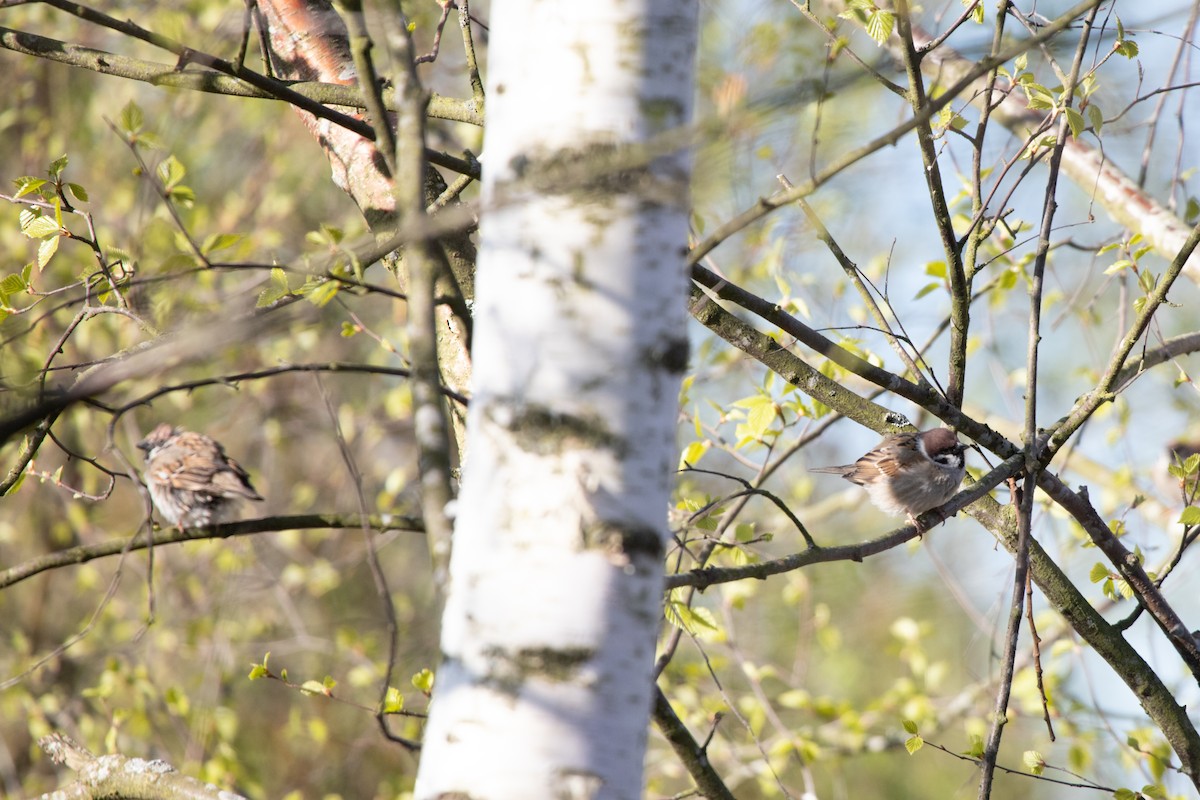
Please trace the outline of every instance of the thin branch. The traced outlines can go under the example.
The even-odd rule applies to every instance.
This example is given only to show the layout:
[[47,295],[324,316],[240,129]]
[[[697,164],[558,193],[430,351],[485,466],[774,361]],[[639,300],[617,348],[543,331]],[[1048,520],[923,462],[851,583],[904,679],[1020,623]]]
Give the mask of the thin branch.
[[[108,75],[144,82],[157,86],[256,99],[282,99],[277,92],[259,87],[240,77],[234,77],[205,69],[200,71],[123,55],[0,26],[0,48]],[[350,108],[367,108],[361,90],[354,86],[314,81],[280,81],[264,76],[278,85],[323,106],[340,106]],[[433,94],[428,110],[430,117],[482,126],[484,117],[477,109],[475,100],[461,100]],[[385,109],[394,110],[392,100],[384,97]],[[237,68],[237,73],[249,73],[250,69],[243,66]]]
[[962,261],[962,251],[953,228],[952,216],[945,194],[930,116],[920,114],[929,102],[923,82],[918,55],[914,45],[908,0],[897,0],[895,4],[897,28],[901,45],[901,51],[909,85],[907,97],[915,115],[921,115],[921,120],[915,129],[922,159],[927,191],[931,202],[934,222],[939,235],[947,267],[953,313],[952,317],[947,398],[952,405],[961,405],[965,388],[967,359],[966,354],[969,326],[970,286]]
[[893,145],[909,132],[933,118],[943,108],[953,102],[972,86],[976,80],[998,66],[1052,38],[1072,24],[1079,15],[1100,4],[1101,0],[1084,0],[1053,21],[1045,25],[1037,35],[1011,46],[999,53],[980,60],[962,72],[962,77],[938,97],[930,100],[922,110],[906,121],[867,143],[844,154],[807,181],[791,190],[778,192],[768,197],[760,197],[753,206],[725,222],[694,247],[689,255],[689,264],[695,264],[719,245],[741,230],[779,208],[811,194],[820,186],[852,165],[881,149]]
[[331,397],[320,377],[320,373],[315,373],[314,377],[326,411],[333,429],[338,449],[355,490],[355,496],[362,522],[361,528],[367,552],[367,562],[370,569],[379,601],[384,610],[388,640],[387,663],[380,682],[379,699],[374,715],[379,726],[389,740],[397,743],[410,752],[420,749],[419,743],[393,733],[387,721],[386,703],[396,665],[399,642],[399,625],[392,593],[380,560],[372,527],[368,523],[368,505],[363,491],[362,476],[353,454],[344,436],[338,414]]
[[[831,547],[810,547],[800,552],[781,558],[735,567],[703,567],[665,577],[665,588],[669,590],[689,585],[702,590],[714,585],[728,583],[749,578],[762,580],[773,575],[787,573],[812,564],[845,561],[861,562],[866,558],[893,548],[916,537],[919,533],[913,525],[905,525],[881,537],[861,543]],[[927,529],[941,520],[943,515],[950,516],[988,495],[990,491],[1023,468],[1022,458],[1019,454],[1004,462],[939,508],[921,517]]]
[[131,539],[126,537],[64,549],[33,558],[21,564],[0,571],[0,590],[45,571],[139,550],[187,541],[221,539],[254,534],[292,530],[369,528],[378,531],[399,530],[424,533],[424,525],[420,519],[412,516],[386,514],[366,516],[342,513],[324,514],[320,513],[262,518],[189,529],[163,528],[148,534],[142,530]]
[[349,46],[356,72],[359,86],[365,100],[367,113],[373,124],[377,148],[392,176],[396,175],[396,144],[391,119],[385,108],[383,96],[383,85],[377,73],[371,54],[374,45],[367,28],[361,0],[341,0],[345,11],[342,15],[349,34]]

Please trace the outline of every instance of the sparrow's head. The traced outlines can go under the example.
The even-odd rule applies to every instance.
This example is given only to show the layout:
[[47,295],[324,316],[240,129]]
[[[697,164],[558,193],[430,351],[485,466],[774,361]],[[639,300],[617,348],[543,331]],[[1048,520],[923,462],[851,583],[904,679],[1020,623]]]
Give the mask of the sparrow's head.
[[163,445],[173,437],[182,432],[182,429],[171,425],[168,423],[161,423],[150,432],[144,439],[137,443],[137,447],[145,452],[148,459],[152,452]]
[[918,447],[923,454],[932,461],[949,469],[963,469],[965,463],[964,456],[965,446],[958,439],[954,432],[946,428],[935,428],[918,434]]

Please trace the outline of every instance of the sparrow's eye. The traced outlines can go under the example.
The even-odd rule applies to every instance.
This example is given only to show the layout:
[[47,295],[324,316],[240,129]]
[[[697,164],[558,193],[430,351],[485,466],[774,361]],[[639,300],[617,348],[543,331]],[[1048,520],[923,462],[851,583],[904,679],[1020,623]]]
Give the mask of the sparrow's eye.
[[940,464],[953,467],[957,467],[963,464],[963,456],[961,450],[956,449],[949,452],[939,454],[933,457],[934,461]]

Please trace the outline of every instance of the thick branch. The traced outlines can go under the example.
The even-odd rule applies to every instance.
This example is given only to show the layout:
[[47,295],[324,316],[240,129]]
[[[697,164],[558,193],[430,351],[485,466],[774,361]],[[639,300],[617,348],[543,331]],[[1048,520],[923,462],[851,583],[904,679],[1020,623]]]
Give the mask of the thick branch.
[[710,762],[705,748],[699,745],[671,707],[664,693],[656,687],[653,717],[655,723],[695,782],[700,795],[711,800],[734,800],[734,796],[726,786]]
[[241,796],[180,773],[161,759],[150,761],[118,754],[96,756],[64,735],[56,733],[39,738],[38,744],[55,763],[64,765],[78,773],[78,781],[42,798],[68,798],[72,800],[102,800],[106,798],[123,798],[127,800],[246,800]]

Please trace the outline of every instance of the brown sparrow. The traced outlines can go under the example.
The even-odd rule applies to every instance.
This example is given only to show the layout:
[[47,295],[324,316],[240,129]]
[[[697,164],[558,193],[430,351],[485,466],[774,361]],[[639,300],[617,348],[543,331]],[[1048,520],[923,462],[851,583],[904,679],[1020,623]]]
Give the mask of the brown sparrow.
[[137,445],[146,455],[145,479],[155,508],[172,524],[182,528],[205,526],[230,520],[239,500],[263,501],[262,497],[252,487],[247,472],[234,460],[226,456],[223,447],[212,438],[164,423],[159,425]]
[[912,524],[921,530],[917,516],[946,502],[955,494],[965,474],[964,446],[957,438],[954,432],[944,427],[926,431],[895,434],[885,437],[879,445],[852,464],[811,469],[812,472],[834,473],[865,488],[875,506],[889,514],[904,513]]

